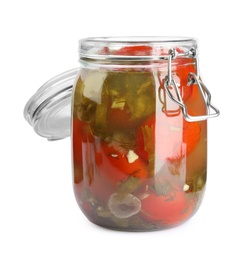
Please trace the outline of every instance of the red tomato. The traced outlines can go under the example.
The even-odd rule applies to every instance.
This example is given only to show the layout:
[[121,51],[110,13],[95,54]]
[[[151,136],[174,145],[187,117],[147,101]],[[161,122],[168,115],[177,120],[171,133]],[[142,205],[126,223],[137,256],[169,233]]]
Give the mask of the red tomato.
[[180,159],[189,154],[196,146],[199,141],[200,137],[201,128],[199,123],[195,122],[189,123],[182,117],[168,117],[162,112],[161,114],[157,116],[153,115],[150,117],[142,124],[137,133],[137,147],[136,152],[147,161],[149,155],[155,154],[158,158],[163,160],[166,159],[171,161],[175,161]]
[[109,181],[116,184],[117,182],[122,181],[126,179],[131,175],[135,177],[143,178],[147,178],[147,171],[146,166],[142,159],[137,156],[134,152],[130,150],[128,151],[123,148],[118,150],[112,146],[108,142],[101,142],[97,152],[97,156],[96,163],[98,167],[99,174],[102,175]]
[[188,201],[183,190],[174,190],[166,195],[158,195],[150,191],[150,194],[145,198],[141,200],[142,204],[142,210],[141,210],[143,218],[144,218],[152,222],[157,221],[161,224],[168,226],[173,226],[181,223],[188,219],[192,214],[194,210],[194,205],[195,205],[193,201]]

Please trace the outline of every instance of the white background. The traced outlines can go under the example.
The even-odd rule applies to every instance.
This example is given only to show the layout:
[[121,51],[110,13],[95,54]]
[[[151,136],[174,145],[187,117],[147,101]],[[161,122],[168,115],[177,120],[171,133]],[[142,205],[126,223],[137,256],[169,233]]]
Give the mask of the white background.
[[[1,125],[0,131],[0,259],[6,260],[13,259],[53,259],[175,259],[191,259],[247,259],[247,215],[246,210],[247,204],[246,137],[247,133],[246,122],[247,30],[246,32],[247,18],[244,0],[224,1],[175,0],[149,1],[128,0],[120,1],[84,1],[51,1],[3,0],[0,4],[0,80],[1,87],[0,104]],[[220,117],[209,120],[208,182],[205,198],[199,211],[191,220],[179,227],[165,231],[142,233],[128,233],[105,230],[90,223],[79,210],[73,195],[71,180],[71,167],[70,142],[69,138],[61,141],[50,142],[36,135],[32,129],[23,118],[23,108],[30,96],[48,79],[64,71],[78,66],[77,59],[77,45],[80,38],[92,36],[111,36],[141,35],[165,35],[190,36],[199,39],[200,57],[200,67],[204,81],[212,93],[212,101],[221,111]]]

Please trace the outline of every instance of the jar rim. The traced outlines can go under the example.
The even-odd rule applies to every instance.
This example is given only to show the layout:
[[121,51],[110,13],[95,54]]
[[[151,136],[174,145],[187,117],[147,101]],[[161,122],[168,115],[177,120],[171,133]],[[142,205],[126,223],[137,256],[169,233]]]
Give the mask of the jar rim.
[[158,44],[163,43],[190,42],[196,41],[196,39],[191,37],[177,36],[126,36],[109,36],[105,37],[90,37],[81,39],[80,42],[84,42],[91,43],[95,42],[104,44],[105,43],[114,43],[143,44],[143,43]]
[[[169,36],[130,36],[126,37],[122,36],[110,36],[108,37],[94,37],[86,38],[79,40],[79,55],[80,59],[107,60],[155,60],[164,59],[165,55],[166,57],[169,49],[179,49],[184,52],[188,52],[192,48],[197,49],[197,40],[191,37]],[[145,47],[150,49],[151,51],[133,51],[133,47],[136,50],[141,47],[139,46]],[[132,51],[120,52],[125,48],[132,48]]]

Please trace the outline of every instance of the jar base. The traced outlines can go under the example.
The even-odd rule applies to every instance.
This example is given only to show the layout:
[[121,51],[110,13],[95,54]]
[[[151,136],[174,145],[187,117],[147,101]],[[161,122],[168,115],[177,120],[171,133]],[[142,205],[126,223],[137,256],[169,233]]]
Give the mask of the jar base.
[[149,222],[148,226],[144,224],[142,225],[144,226],[122,226],[112,225],[112,223],[107,224],[105,221],[99,221],[99,219],[96,221],[87,217],[88,221],[90,222],[97,227],[104,229],[113,231],[128,232],[149,232],[164,231],[170,229],[176,228],[184,224],[192,218],[195,213],[192,213],[194,214],[187,219],[182,221],[182,222],[171,225],[150,224]]

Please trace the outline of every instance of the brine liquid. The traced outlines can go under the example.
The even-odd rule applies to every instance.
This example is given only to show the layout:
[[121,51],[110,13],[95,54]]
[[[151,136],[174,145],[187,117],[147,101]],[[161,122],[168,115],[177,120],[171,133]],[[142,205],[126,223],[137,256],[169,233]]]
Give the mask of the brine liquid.
[[[113,229],[132,231],[157,230],[179,225],[191,217],[199,206],[204,192],[206,180],[207,148],[207,128],[206,121],[188,123],[184,118],[180,108],[168,97],[164,89],[164,75],[157,71],[121,71],[89,70],[83,69],[78,79],[75,87],[73,99],[72,144],[73,153],[74,189],[77,201],[81,209],[90,221],[99,225]],[[205,114],[205,108],[196,84],[188,86],[183,82],[187,80],[174,73],[174,77],[180,86],[180,93],[191,115]]]

